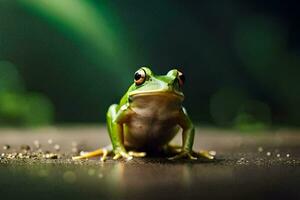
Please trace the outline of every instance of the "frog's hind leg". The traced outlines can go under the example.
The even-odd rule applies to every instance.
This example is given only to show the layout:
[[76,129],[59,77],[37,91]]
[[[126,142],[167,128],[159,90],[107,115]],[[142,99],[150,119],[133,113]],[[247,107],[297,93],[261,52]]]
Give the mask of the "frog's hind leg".
[[[195,156],[197,158],[202,158],[212,160],[215,158],[216,154],[216,152],[214,151],[209,151],[205,150],[195,151],[193,149],[192,153],[194,157]],[[169,144],[165,147],[165,152],[171,154],[169,153],[175,154],[179,153],[182,149],[183,148],[179,145]]]
[[107,157],[108,154],[112,153],[112,147],[110,144],[109,146],[95,150],[95,151],[84,153],[83,155],[72,157],[73,161],[74,160],[86,159],[98,156],[102,156],[101,159],[101,161],[105,161]]

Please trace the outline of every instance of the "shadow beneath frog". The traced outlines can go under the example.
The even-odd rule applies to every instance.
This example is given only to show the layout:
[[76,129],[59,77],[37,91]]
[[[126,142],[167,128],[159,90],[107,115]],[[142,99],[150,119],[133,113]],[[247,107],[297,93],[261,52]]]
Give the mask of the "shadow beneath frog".
[[150,163],[169,164],[201,164],[205,163],[207,164],[209,163],[214,164],[218,164],[226,161],[226,159],[219,156],[215,156],[213,159],[209,159],[202,156],[196,156],[198,160],[194,160],[186,158],[182,158],[171,160],[169,158],[174,156],[177,155],[177,154],[173,152],[157,151],[147,151],[147,153],[145,157],[141,158],[133,158],[134,162]]

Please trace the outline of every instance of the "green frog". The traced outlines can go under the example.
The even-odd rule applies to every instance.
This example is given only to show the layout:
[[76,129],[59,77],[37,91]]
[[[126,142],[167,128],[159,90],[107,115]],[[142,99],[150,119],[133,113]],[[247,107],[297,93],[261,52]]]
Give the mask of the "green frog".
[[[114,154],[113,159],[125,158],[126,160],[130,160],[134,157],[144,157],[149,152],[172,152],[171,160],[182,158],[194,160],[200,157],[210,159],[214,159],[214,155],[207,151],[196,152],[192,150],[194,140],[195,128],[186,110],[182,105],[184,99],[184,95],[182,90],[185,81],[185,77],[183,73],[176,69],[172,69],[165,75],[155,75],[148,67],[142,67],[134,73],[134,82],[125,94],[121,99],[119,104],[114,104],[109,107],[107,114],[107,127],[111,142],[111,145],[79,156],[73,157],[74,160],[102,155],[101,160],[104,161],[109,154]],[[178,132],[182,132],[182,146],[171,145],[170,142]]]

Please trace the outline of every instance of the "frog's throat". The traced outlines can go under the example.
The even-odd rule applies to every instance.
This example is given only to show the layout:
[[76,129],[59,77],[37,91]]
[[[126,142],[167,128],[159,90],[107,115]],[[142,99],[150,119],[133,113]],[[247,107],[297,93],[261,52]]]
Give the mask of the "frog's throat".
[[160,91],[162,90],[158,91],[153,90],[151,91],[141,91],[143,92],[134,91],[129,93],[129,97],[146,96],[163,96],[170,97],[172,96],[181,100],[185,99],[184,98],[184,94],[180,92],[176,91],[170,91],[168,90],[164,91]]

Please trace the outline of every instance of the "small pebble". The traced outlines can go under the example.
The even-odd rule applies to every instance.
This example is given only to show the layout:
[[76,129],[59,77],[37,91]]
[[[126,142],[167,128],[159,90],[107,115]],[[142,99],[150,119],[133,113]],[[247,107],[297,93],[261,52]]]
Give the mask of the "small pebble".
[[15,153],[11,153],[13,154],[7,154],[7,158],[10,159],[14,159],[15,158],[17,154]]
[[262,147],[258,147],[258,152],[263,152],[263,148]]
[[22,150],[29,151],[30,150],[30,146],[28,145],[22,144],[24,145],[21,145],[20,149]]
[[57,159],[58,157],[58,155],[56,154],[50,153],[48,153],[44,155],[44,158],[49,159]]
[[244,165],[248,164],[249,161],[242,157],[243,158],[240,158],[237,162],[237,164]]
[[18,154],[18,158],[22,158],[20,159],[24,158],[23,154],[21,153],[20,153]]
[[269,156],[271,155],[271,152],[267,152],[266,155]]
[[7,150],[10,149],[10,145],[4,145],[3,148],[3,150]]
[[57,159],[58,157],[58,155],[56,154],[50,154],[50,158],[53,159]]

